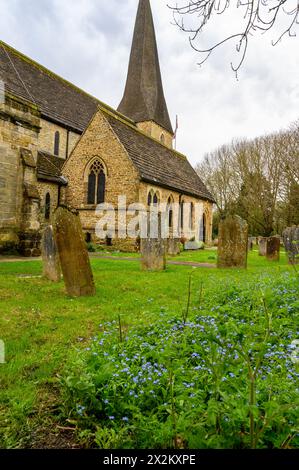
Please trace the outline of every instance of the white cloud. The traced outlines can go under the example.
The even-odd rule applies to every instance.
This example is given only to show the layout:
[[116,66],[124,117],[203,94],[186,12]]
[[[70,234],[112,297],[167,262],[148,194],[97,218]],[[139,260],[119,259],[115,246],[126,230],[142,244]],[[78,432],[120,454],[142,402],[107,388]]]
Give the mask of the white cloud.
[[[167,0],[151,0],[155,23],[165,93],[173,125],[175,121],[175,115],[179,114],[178,150],[186,153],[193,164],[200,160],[204,153],[236,137],[252,137],[285,127],[298,118],[299,100],[299,71],[298,38],[286,38],[275,47],[271,46],[271,36],[251,40],[246,60],[240,72],[238,81],[229,66],[234,56],[234,44],[228,44],[218,51],[201,67],[197,67],[200,57],[190,48],[187,37],[171,24],[172,17],[167,5]],[[25,0],[0,0],[0,21],[1,39],[8,43],[112,106],[117,107],[121,99],[125,84],[130,48],[138,0]],[[210,25],[208,41],[223,36],[225,29],[235,28],[235,18],[221,23],[219,16],[217,27]]]

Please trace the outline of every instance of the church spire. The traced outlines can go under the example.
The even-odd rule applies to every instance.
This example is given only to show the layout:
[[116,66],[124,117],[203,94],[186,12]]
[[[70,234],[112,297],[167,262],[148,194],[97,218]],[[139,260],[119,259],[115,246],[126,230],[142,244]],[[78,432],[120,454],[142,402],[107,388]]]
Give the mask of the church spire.
[[154,122],[164,129],[173,136],[172,126],[170,120],[164,95],[160,69],[158,53],[153,19],[149,0],[139,0],[139,3],[134,33],[129,65],[127,80],[123,98],[117,110],[138,123]]

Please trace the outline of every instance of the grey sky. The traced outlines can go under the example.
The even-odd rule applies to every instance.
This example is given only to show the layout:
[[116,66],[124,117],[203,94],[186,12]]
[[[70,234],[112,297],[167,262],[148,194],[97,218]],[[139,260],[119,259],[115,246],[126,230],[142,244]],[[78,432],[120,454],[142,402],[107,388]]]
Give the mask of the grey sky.
[[[197,67],[198,55],[190,48],[187,37],[171,24],[172,17],[166,3],[176,3],[169,0],[151,0],[156,28],[165,95],[173,125],[177,113],[179,117],[179,126],[177,148],[188,156],[194,166],[206,153],[236,137],[252,137],[286,127],[299,118],[299,38],[286,38],[274,48],[270,41],[275,38],[275,31],[251,42],[245,63],[240,72],[238,81],[229,66],[235,56],[235,45],[231,44],[219,50],[201,67]],[[138,0],[0,0],[0,23],[1,39],[113,107],[118,107],[124,88],[132,36]],[[237,16],[228,16],[212,28],[212,24],[204,40],[217,39],[227,30],[236,25]]]

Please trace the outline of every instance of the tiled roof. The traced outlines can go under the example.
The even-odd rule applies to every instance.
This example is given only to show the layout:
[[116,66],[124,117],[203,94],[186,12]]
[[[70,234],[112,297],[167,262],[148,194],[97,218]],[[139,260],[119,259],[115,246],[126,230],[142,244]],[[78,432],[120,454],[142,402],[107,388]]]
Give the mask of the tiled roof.
[[106,117],[113,130],[124,147],[136,168],[138,169],[141,179],[150,183],[163,186],[176,191],[205,199],[214,202],[213,197],[190,164],[185,156],[167,147],[146,135],[133,126],[129,125],[117,117],[110,113],[104,111]]
[[110,108],[101,102],[32,60],[0,41],[0,78],[4,81],[6,90],[17,96],[35,103],[40,109],[42,115],[63,125],[80,132],[84,131],[93,115],[96,111],[99,104],[105,107]]
[[[42,116],[82,133],[86,128],[93,115],[100,106],[105,113],[113,129],[121,141],[139,172],[143,180],[175,190],[213,201],[212,196],[185,157],[141,133],[130,119],[123,116],[98,100],[61,78],[4,43],[0,40],[0,77],[5,83],[5,89],[15,95],[35,103],[41,111]],[[38,152],[37,173],[39,179],[51,181],[60,184],[67,184],[61,173],[64,160],[44,152]]]
[[66,179],[62,175],[61,171],[65,160],[56,156],[55,156],[42,151],[38,152],[37,165],[37,176],[39,180],[45,180],[63,185],[66,185],[67,183]]

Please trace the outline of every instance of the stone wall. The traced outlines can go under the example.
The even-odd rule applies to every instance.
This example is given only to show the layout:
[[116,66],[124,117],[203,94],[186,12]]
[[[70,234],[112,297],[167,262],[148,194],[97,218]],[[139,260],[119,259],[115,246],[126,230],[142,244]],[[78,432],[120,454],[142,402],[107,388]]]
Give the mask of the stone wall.
[[[54,212],[58,205],[58,196],[59,190],[57,184],[48,182],[38,181],[37,186],[40,197],[40,222],[42,228],[52,222],[52,216]],[[48,220],[45,219],[45,208],[46,196],[48,192],[50,195],[50,219]]]
[[[70,131],[63,127],[45,120],[46,119],[41,119],[41,129],[38,144],[39,150],[42,150],[51,154],[54,154],[54,148],[55,134],[57,130],[60,134],[59,157],[65,159],[70,155],[76,144],[80,138],[81,134]],[[67,150],[68,146],[68,155],[66,154]]]
[[173,148],[173,138],[172,134],[167,131],[162,127],[157,124],[153,121],[146,121],[138,123],[137,122],[137,127],[145,133],[155,139],[162,143],[169,148]]
[[[37,107],[24,100],[17,99],[6,93],[5,103],[0,104],[0,164],[1,168],[0,183],[0,250],[17,247],[20,237],[26,239],[25,232],[33,232],[39,229],[38,217],[39,205],[38,196],[36,188],[36,166],[38,137],[40,129],[40,116]],[[27,149],[28,153],[22,155],[22,149]]]

